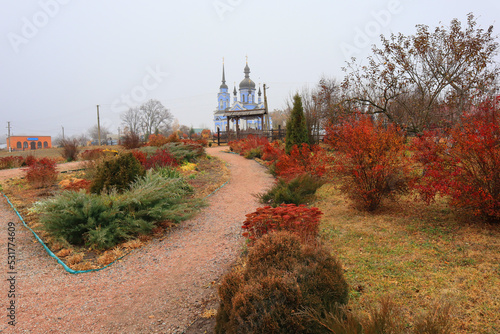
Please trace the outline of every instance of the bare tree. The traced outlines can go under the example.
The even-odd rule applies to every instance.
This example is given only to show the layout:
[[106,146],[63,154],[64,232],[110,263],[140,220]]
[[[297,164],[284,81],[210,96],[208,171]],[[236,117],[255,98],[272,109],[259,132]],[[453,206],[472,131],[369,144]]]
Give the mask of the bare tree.
[[160,101],[151,99],[143,104],[139,107],[141,114],[141,126],[143,133],[147,136],[153,133],[157,130],[166,131],[170,131],[173,117],[169,110],[164,107]]
[[284,129],[286,125],[286,121],[290,115],[290,111],[289,107],[287,107],[283,109],[275,109],[269,114],[272,119],[273,129],[277,129],[279,125],[283,129]]
[[489,27],[487,31],[477,28],[473,14],[469,14],[466,27],[462,28],[461,23],[455,18],[448,27],[441,26],[432,31],[426,25],[418,25],[416,36],[396,35],[392,34],[389,39],[382,37],[382,48],[373,47],[373,56],[368,58],[368,65],[362,66],[353,61],[344,69],[347,73],[343,83],[347,99],[356,104],[360,111],[373,114],[383,114],[388,121],[398,123],[412,132],[418,132],[442,121],[453,122],[471,106],[478,94],[487,94],[489,90],[495,88],[499,72],[493,57],[497,54],[498,44],[492,34],[493,26]]
[[[99,126],[95,125],[89,129],[88,132],[89,135],[92,140],[92,141],[97,142],[99,137],[99,132],[98,127]],[[101,126],[100,129],[100,134],[101,142],[105,142],[110,134],[111,134],[110,130],[104,126]]]
[[129,109],[125,112],[120,115],[122,122],[123,125],[128,128],[128,130],[134,133],[139,133],[141,127],[142,121],[142,116],[139,107],[135,107]]
[[80,146],[86,146],[88,141],[89,141],[89,136],[88,136],[85,134],[81,134],[75,138],[78,142]]

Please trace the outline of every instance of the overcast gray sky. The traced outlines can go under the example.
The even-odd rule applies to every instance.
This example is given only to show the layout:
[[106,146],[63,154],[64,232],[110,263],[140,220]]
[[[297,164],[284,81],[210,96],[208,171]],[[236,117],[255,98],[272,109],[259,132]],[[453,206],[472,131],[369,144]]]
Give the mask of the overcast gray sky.
[[379,35],[394,33],[414,34],[416,24],[425,24],[434,27],[457,18],[465,24],[467,13],[473,12],[482,28],[494,25],[496,35],[500,8],[499,1],[403,0],[311,0],[307,1],[215,0],[162,1],[158,0],[85,0],[0,0],[0,125],[2,138],[7,132],[7,121],[11,122],[13,135],[60,135],[63,126],[67,135],[76,135],[85,132],[96,123],[96,104],[100,105],[101,122],[115,132],[120,125],[120,112],[151,99],[159,99],[183,125],[214,128],[212,120],[221,78],[222,57],[225,61],[226,79],[230,90],[242,80],[246,55],[251,70],[250,77],[254,82],[268,84],[269,109],[281,108],[289,95],[307,85],[314,86],[323,75],[343,79],[341,68],[349,57],[365,58],[370,52],[370,45],[379,42]]

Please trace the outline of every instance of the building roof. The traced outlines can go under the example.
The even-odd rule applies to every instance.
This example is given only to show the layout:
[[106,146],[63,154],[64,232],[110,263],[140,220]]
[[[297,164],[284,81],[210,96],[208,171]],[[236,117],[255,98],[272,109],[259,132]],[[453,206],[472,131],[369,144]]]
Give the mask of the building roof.
[[250,69],[248,65],[248,63],[246,63],[246,65],[244,69],[245,77],[240,83],[239,86],[240,89],[255,89],[255,84],[249,77]]

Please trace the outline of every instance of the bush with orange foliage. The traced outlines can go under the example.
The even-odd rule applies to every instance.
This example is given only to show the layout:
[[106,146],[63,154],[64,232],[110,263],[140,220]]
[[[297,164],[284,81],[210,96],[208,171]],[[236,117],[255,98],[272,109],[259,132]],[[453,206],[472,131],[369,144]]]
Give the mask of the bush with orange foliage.
[[61,189],[71,191],[78,191],[82,189],[83,189],[88,192],[90,188],[92,181],[85,179],[72,179],[68,180],[64,180],[59,183]]
[[151,134],[149,136],[147,145],[149,146],[153,146],[158,147],[162,146],[168,142],[168,139],[164,136],[160,134]]
[[410,162],[405,153],[406,149],[404,133],[401,129],[391,124],[386,126],[380,122],[372,120],[368,115],[358,114],[346,118],[337,124],[327,127],[325,141],[336,153],[335,163],[337,172],[342,178],[343,184],[342,189],[353,201],[360,208],[368,211],[372,211],[378,208],[383,198],[392,198],[396,195],[407,191],[410,178]]

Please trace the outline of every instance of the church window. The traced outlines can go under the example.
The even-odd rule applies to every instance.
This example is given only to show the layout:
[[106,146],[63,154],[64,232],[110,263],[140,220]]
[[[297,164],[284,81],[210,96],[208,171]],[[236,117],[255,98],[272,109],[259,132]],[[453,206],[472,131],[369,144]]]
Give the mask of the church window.
[[22,143],[21,142],[17,142],[17,148],[20,149],[22,148]]
[[43,142],[43,147],[46,148],[48,148],[48,142],[46,141]]

